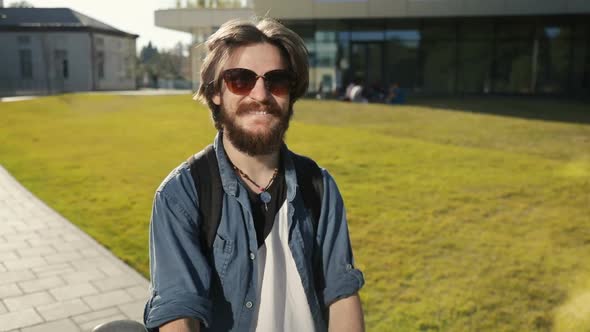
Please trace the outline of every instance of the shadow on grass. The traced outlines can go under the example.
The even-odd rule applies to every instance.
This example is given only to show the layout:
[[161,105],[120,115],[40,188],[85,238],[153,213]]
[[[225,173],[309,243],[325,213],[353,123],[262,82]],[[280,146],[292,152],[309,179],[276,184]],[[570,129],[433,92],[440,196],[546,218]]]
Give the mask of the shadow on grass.
[[590,102],[578,101],[563,99],[536,97],[509,97],[492,96],[488,97],[456,97],[450,98],[418,97],[409,100],[408,104],[438,109],[462,111],[522,118],[556,122],[560,122],[590,124]]

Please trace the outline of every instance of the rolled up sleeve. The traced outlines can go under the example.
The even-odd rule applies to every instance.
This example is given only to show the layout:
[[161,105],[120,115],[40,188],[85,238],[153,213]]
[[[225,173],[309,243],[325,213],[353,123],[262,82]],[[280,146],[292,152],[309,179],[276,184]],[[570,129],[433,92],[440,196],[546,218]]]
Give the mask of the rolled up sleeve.
[[150,257],[151,296],[145,308],[144,317],[146,327],[151,331],[157,331],[159,326],[171,321],[182,318],[192,318],[201,321],[205,326],[209,326],[212,314],[211,302],[208,297],[211,274],[211,270],[207,260],[202,252],[199,239],[199,218],[195,204],[188,198],[188,190],[180,182],[173,179],[157,190],[154,200],[150,225],[150,241],[149,245]]
[[358,292],[364,284],[364,277],[361,271],[355,267],[353,254],[351,246],[344,204],[341,195],[333,178],[324,170],[324,196],[322,202],[322,211],[318,228],[319,241],[322,253],[322,263],[324,275],[323,303],[328,306],[339,299],[348,297]]

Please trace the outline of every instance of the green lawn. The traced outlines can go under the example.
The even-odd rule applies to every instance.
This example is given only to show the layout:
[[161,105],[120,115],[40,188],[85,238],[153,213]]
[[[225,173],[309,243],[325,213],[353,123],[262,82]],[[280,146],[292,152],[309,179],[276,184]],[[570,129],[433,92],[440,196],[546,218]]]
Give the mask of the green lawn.
[[[294,120],[287,137],[290,148],[312,157],[332,172],[346,201],[357,266],[364,270],[367,284],[361,293],[369,331],[590,331],[590,137],[590,104],[547,100],[498,98],[455,100],[421,100],[418,105],[397,107],[306,100],[296,104]],[[31,191],[146,276],[148,271],[147,232],[154,190],[173,167],[211,142],[215,133],[207,110],[186,96],[159,97],[68,95],[0,105],[0,162]]]

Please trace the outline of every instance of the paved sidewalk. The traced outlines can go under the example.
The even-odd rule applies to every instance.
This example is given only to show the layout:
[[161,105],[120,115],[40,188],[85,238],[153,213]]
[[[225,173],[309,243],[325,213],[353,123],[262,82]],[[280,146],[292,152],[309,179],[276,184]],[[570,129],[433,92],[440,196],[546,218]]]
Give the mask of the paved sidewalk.
[[148,296],[148,281],[117,258],[30,193],[15,180],[4,168],[0,166],[0,331],[21,332],[52,332],[89,331],[100,323],[120,319],[142,320],[143,307]]

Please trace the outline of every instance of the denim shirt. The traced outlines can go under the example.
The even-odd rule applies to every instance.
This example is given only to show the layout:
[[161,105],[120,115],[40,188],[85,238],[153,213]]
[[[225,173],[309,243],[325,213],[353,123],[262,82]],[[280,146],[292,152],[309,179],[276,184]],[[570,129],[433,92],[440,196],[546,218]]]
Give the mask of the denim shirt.
[[[146,305],[144,315],[145,326],[152,331],[157,331],[157,327],[170,321],[182,318],[193,318],[202,322],[201,329],[207,331],[249,331],[256,316],[257,292],[257,260],[258,245],[247,191],[232,169],[223,147],[221,137],[218,133],[214,143],[223,189],[223,194],[221,219],[213,245],[213,264],[209,263],[201,249],[197,192],[187,163],[183,163],[169,174],[157,190],[155,195],[150,226],[150,252],[151,296]],[[289,246],[299,273],[317,331],[326,331],[328,322],[325,314],[330,304],[337,300],[354,294],[364,285],[364,276],[354,265],[343,201],[333,178],[323,169],[324,192],[320,217],[315,238],[314,234],[311,212],[305,208],[298,185],[293,162],[288,153],[283,153],[283,159],[287,189]],[[323,281],[317,290],[314,273],[319,273]]]

